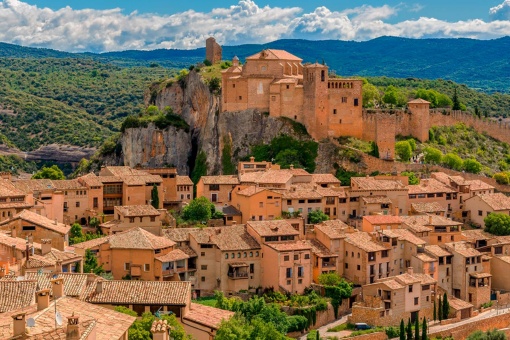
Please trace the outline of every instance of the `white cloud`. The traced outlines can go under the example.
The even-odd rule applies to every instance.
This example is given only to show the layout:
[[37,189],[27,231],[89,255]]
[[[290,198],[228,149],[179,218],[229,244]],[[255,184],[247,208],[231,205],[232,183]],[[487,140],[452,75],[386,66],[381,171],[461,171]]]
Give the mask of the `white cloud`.
[[504,2],[494,7],[490,8],[489,12],[492,20],[510,20],[510,0],[505,0]]
[[363,6],[341,11],[332,11],[325,7],[319,7],[309,13],[303,13],[302,9],[297,7],[259,7],[254,0],[241,0],[235,5],[225,8],[217,8],[207,12],[188,11],[171,15],[143,14],[136,12],[125,14],[118,8],[106,10],[83,9],[77,10],[67,7],[57,10],[30,5],[19,0],[0,0],[0,41],[9,42],[29,46],[37,46],[69,51],[108,51],[132,49],[179,48],[191,48],[202,47],[206,38],[212,35],[222,44],[264,43],[283,38],[366,40],[385,35],[419,38],[424,37],[468,37],[484,39],[510,35],[510,21],[501,19],[508,18],[510,0],[506,0],[500,5],[489,10],[494,21],[488,22],[476,20],[449,22],[428,18],[392,23],[386,22],[399,12],[413,10],[404,6],[392,7],[385,5],[379,7]]

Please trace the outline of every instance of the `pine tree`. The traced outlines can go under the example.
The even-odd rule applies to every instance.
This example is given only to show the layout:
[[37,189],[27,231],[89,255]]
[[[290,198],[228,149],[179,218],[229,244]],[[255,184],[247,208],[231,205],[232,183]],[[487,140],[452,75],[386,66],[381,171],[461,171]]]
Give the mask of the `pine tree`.
[[316,340],[320,340],[320,335],[319,330],[317,330],[316,335]]
[[457,93],[457,88],[454,89],[454,94],[452,99],[453,103],[452,110],[459,111],[457,110],[461,110],[461,108]]
[[155,209],[159,209],[159,196],[158,189],[156,184],[154,184],[152,189],[151,192],[151,204]]
[[420,340],[420,330],[419,319],[420,318],[416,317],[414,325],[415,336],[414,337],[415,340]]
[[423,319],[422,326],[422,333],[421,340],[427,340],[427,324],[425,316]]
[[443,302],[442,309],[443,319],[448,319],[449,315],[449,304],[446,292],[445,291],[443,298]]
[[411,320],[409,318],[408,321],[406,331],[406,340],[413,340],[413,336]]
[[433,305],[433,320],[436,321],[437,319],[437,310],[436,301],[434,298]]
[[401,319],[400,325],[399,340],[406,340],[406,333],[405,324],[403,319]]
[[442,302],[441,297],[439,297],[438,310],[438,317],[439,321],[442,321],[443,319],[443,315]]

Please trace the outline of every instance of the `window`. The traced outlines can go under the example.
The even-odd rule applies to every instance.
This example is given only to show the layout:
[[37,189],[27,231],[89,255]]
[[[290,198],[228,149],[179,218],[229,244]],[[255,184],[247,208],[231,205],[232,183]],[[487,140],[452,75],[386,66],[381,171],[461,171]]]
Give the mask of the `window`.
[[24,231],[35,231],[36,229],[36,227],[34,226],[23,226],[22,229]]
[[304,259],[310,259],[310,254],[305,254],[304,257]]
[[341,102],[343,103],[347,103],[347,97],[342,97]]
[[295,254],[294,257],[295,262],[297,260],[299,260],[299,254]]
[[358,271],[361,270],[361,266],[359,265],[357,265],[357,269]]
[[93,208],[98,208],[98,199],[99,198],[95,197],[93,199]]
[[225,254],[225,259],[228,259],[228,253]]
[[257,250],[255,253],[256,258],[257,257],[259,257],[259,253]]
[[150,219],[151,222],[155,222],[156,221],[156,217],[155,216],[151,216]]
[[207,270],[207,265],[201,265],[201,270]]
[[205,282],[205,276],[202,276],[201,278],[201,282]]
[[345,263],[345,269],[348,269],[348,263]]
[[254,272],[254,265],[252,262],[249,267],[249,270],[252,275]]
[[408,292],[411,293],[413,292],[413,287],[414,286],[410,285],[408,287]]
[[218,191],[219,189],[219,184],[211,184],[213,185],[209,185],[209,190],[212,191]]
[[239,100],[242,100],[242,96],[239,96]]
[[150,271],[150,264],[144,264],[144,271],[146,272]]
[[478,212],[478,216],[483,216],[483,213],[480,209]]
[[333,114],[337,114],[337,110],[335,109],[333,109]]
[[300,267],[302,266],[298,267],[298,277],[304,277],[304,267]]
[[80,202],[76,202],[76,207],[80,207]]
[[292,278],[292,268],[286,268],[286,278]]
[[264,204],[263,202],[259,202],[259,207],[262,208],[263,208]]
[[249,255],[249,257],[253,257],[253,252],[250,252]]
[[354,106],[359,106],[359,99],[358,98],[354,98]]
[[135,222],[135,218],[134,217],[130,217],[129,220],[130,223],[134,223]]
[[124,263],[124,269],[125,271],[129,271],[130,269],[130,263]]
[[285,255],[284,257],[284,261],[289,261],[289,255]]
[[414,305],[418,305],[419,303],[419,299],[420,298],[416,297],[414,299]]
[[245,252],[243,252],[243,257],[246,258],[247,257],[247,253]]
[[201,252],[201,256],[204,257],[205,257],[205,252]]
[[442,240],[442,236],[438,236],[438,242],[441,242]]

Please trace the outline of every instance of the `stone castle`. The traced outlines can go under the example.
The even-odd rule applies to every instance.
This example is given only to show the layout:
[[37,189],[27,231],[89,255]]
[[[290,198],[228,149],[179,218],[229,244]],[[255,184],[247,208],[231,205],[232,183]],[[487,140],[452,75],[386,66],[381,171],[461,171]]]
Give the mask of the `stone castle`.
[[[302,59],[283,50],[267,49],[248,57],[242,66],[237,56],[232,59],[232,66],[222,72],[221,112],[241,111],[249,109],[257,109],[274,117],[284,117],[303,124],[314,140],[350,136],[377,143],[380,159],[395,160],[395,139],[396,135],[411,136],[423,142],[429,139],[429,129],[433,126],[447,126],[462,122],[505,142],[510,142],[510,126],[493,121],[479,120],[471,115],[459,112],[450,112],[446,115],[441,112],[430,110],[430,103],[422,99],[411,100],[405,109],[391,110],[363,110],[362,105],[362,79],[330,77],[326,64],[312,63],[302,63]],[[221,61],[221,47],[210,37],[206,45],[206,56],[215,56],[214,60]]]

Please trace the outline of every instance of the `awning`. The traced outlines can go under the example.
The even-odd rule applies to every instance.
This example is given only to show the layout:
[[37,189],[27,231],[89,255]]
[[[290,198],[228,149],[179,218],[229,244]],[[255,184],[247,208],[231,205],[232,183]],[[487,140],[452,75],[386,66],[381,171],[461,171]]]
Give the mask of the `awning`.
[[234,268],[242,267],[246,267],[250,266],[246,263],[242,262],[232,262],[234,263],[229,263],[229,267],[230,266]]

